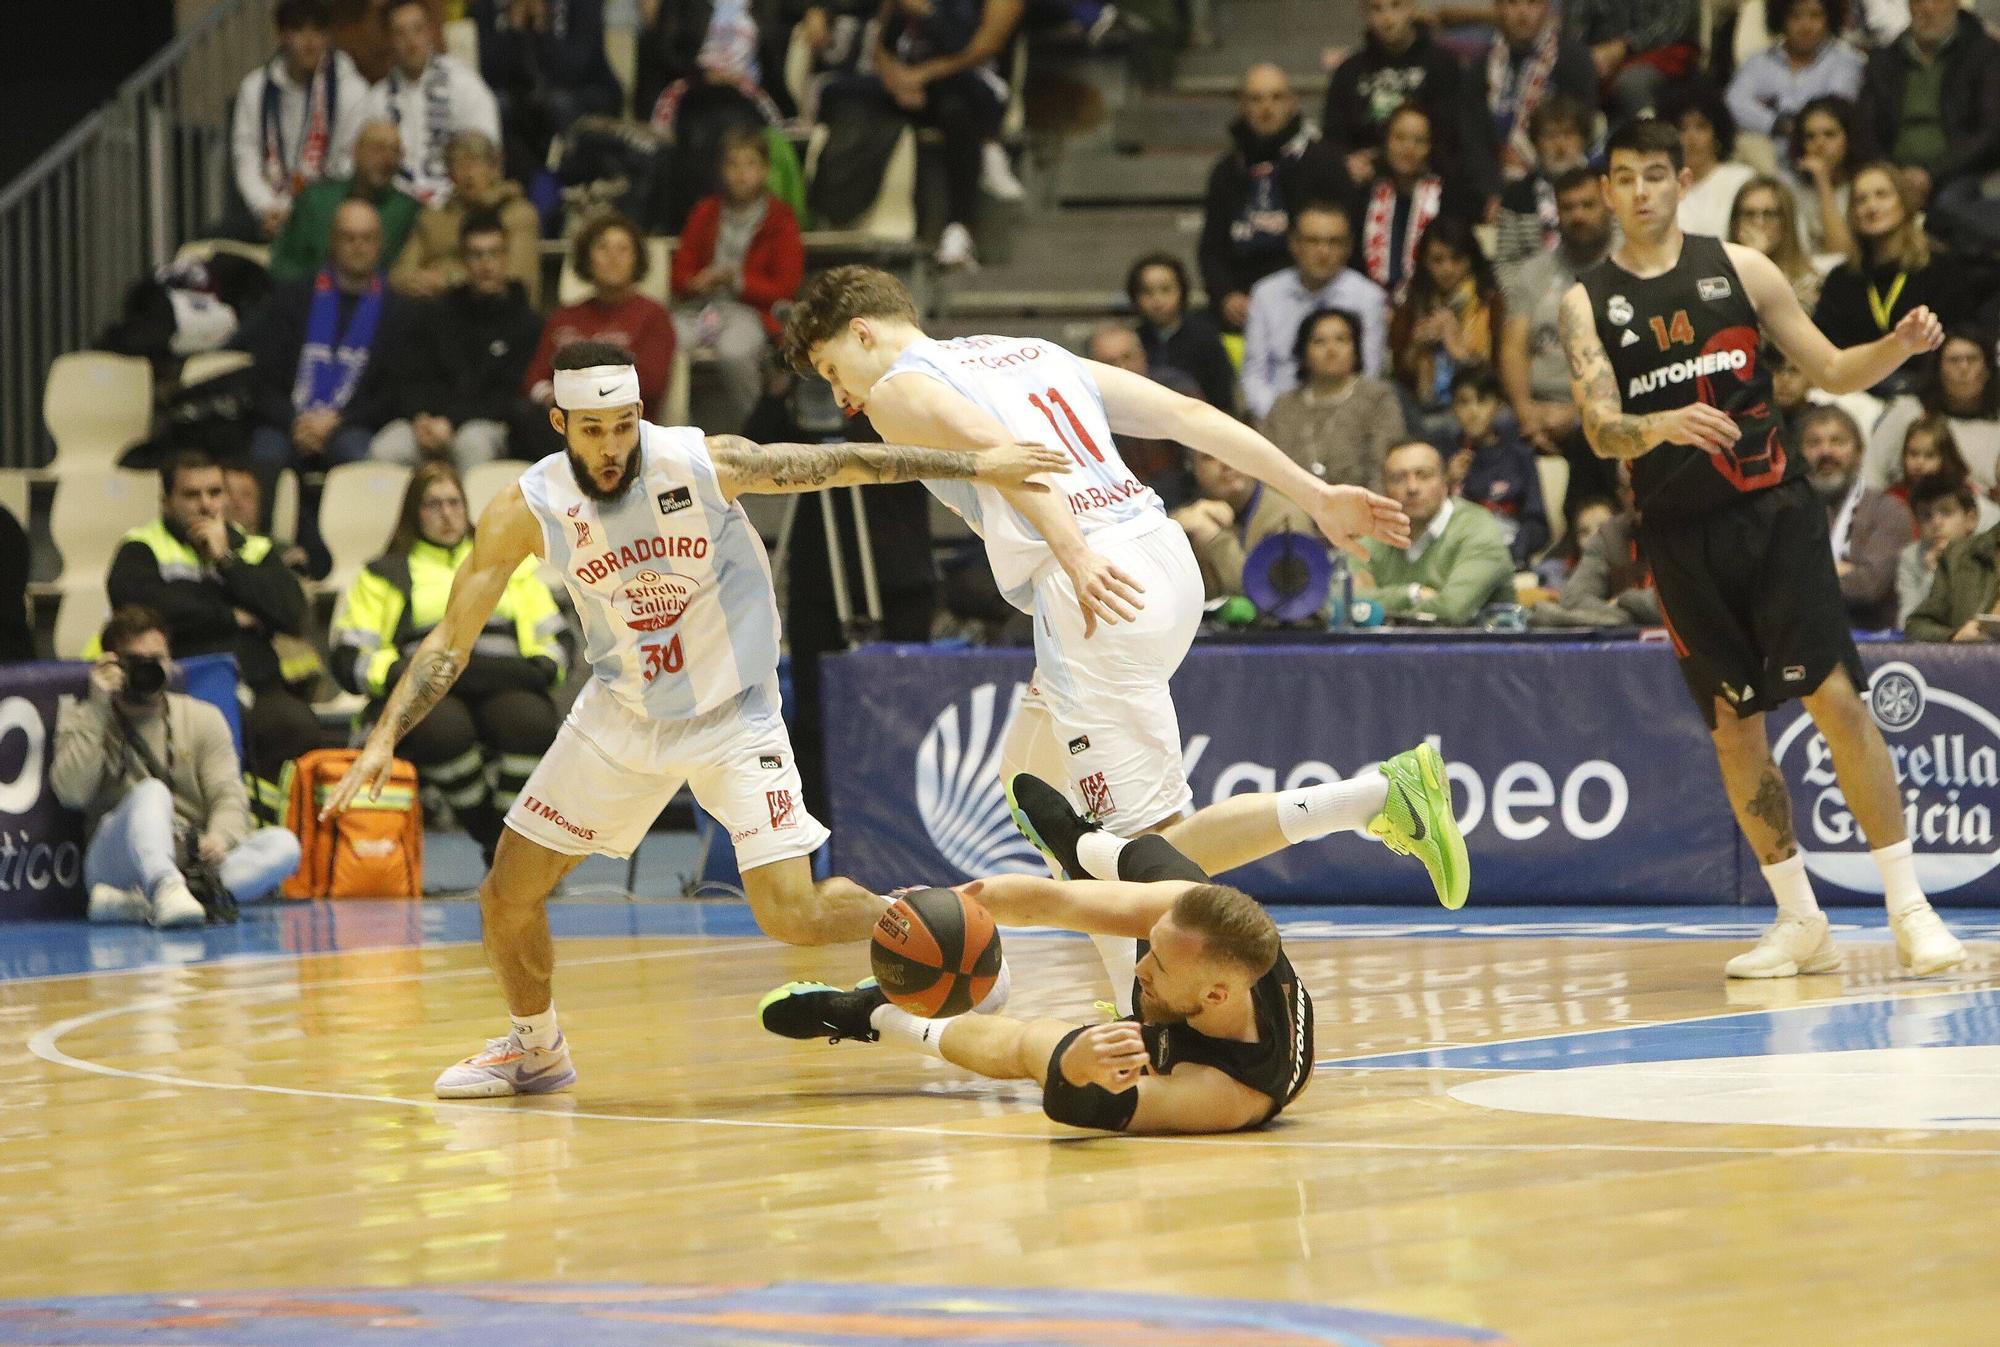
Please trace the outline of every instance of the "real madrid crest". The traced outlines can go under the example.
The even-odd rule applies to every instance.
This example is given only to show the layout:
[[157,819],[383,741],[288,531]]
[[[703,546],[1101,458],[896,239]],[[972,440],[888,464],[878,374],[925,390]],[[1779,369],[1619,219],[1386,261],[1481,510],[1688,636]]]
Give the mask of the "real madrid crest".
[[1628,325],[1633,319],[1634,311],[1629,301],[1622,294],[1610,297],[1606,305],[1606,316],[1613,325],[1621,327]]

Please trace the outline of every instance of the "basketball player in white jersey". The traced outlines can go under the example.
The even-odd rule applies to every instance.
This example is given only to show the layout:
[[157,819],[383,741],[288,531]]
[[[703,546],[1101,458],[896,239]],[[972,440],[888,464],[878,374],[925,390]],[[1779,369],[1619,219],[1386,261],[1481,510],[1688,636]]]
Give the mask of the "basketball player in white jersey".
[[[1362,557],[1364,536],[1407,547],[1409,519],[1394,501],[1364,488],[1321,482],[1254,430],[1229,415],[1129,371],[1077,358],[1056,344],[1038,339],[981,335],[940,342],[925,335],[909,291],[884,271],[853,265],[829,270],[811,283],[787,320],[786,354],[796,368],[825,378],[845,411],[866,414],[882,437],[964,450],[1034,440],[1063,445],[1071,458],[1052,495],[1029,496],[958,481],[925,484],[983,538],[999,589],[1012,604],[1034,616],[1036,674],[1003,735],[1002,780],[1024,771],[1069,785],[1077,801],[1110,832],[1125,837],[1168,828],[1175,847],[1214,873],[1229,847],[1208,845],[1201,815],[1183,820],[1191,801],[1169,681],[1192,643],[1204,602],[1199,569],[1184,533],[1120,459],[1112,432],[1179,442],[1241,470],[1281,492],[1308,512],[1329,542]],[[1282,800],[1283,821],[1296,814],[1315,829],[1291,840],[1366,824],[1381,811],[1390,782],[1377,771],[1315,789],[1338,797],[1337,808]],[[1130,941],[1100,942],[1120,1010],[1129,1010],[1132,962]]]
[[469,560],[454,580],[445,616],[416,649],[358,759],[327,801],[326,816],[346,808],[363,788],[376,797],[389,776],[396,742],[442,698],[475,655],[476,640],[513,574],[534,555],[561,569],[580,618],[593,675],[516,802],[480,894],[485,948],[513,1016],[511,1033],[442,1073],[435,1085],[439,1098],[482,1097],[550,1092],[576,1079],[552,1003],[553,948],[543,901],[561,877],[589,853],[628,856],[683,781],[732,839],[751,910],[767,935],[808,946],[865,938],[885,904],[847,879],[813,882],[809,858],[829,834],[805,809],[777,690],[779,622],[766,553],[736,496],[939,476],[1021,489],[1031,476],[1063,470],[1067,455],[1030,444],[951,454],[896,444],[771,445],[642,423],[638,378],[628,351],[599,342],[576,342],[556,353],[552,423],[568,447],[527,468],[483,513]]

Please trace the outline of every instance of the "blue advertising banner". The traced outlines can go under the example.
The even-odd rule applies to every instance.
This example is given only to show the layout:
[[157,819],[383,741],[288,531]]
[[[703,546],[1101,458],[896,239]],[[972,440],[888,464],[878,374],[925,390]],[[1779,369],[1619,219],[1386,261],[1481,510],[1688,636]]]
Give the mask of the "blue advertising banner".
[[[1277,790],[1344,777],[1428,736],[1449,759],[1456,803],[1473,860],[1475,902],[1769,902],[1727,806],[1705,725],[1689,701],[1669,650],[1662,645],[1528,642],[1431,644],[1389,641],[1307,646],[1197,646],[1174,678],[1185,764],[1198,808],[1240,792]],[[1041,867],[1010,826],[997,780],[1000,734],[1033,669],[1029,652],[877,645],[826,660],[828,762],[834,800],[833,869],[879,888]],[[1868,646],[1872,708],[1892,748],[1926,887],[1945,901],[1995,901],[1992,811],[2000,802],[2000,720],[1984,709],[2000,698],[2000,651],[1986,646]],[[1826,747],[1797,702],[1768,717],[1776,755],[1792,789],[1799,842],[1824,899],[1879,897],[1880,883],[1834,777]],[[1293,848],[1232,876],[1264,899],[1432,903],[1422,870],[1371,841],[1344,836]]]

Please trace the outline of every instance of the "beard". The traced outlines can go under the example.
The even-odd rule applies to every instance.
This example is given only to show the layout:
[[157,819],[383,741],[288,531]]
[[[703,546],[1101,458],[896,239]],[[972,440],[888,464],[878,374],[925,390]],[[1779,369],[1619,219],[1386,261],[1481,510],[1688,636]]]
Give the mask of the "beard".
[[1159,999],[1141,988],[1135,1009],[1141,1022],[1150,1025],[1168,1025],[1186,1023],[1199,1008],[1181,1009]]
[[599,487],[595,475],[575,451],[566,447],[566,454],[572,474],[579,488],[589,499],[602,503],[616,500],[628,492],[637,480],[640,450],[636,444],[625,460],[618,483],[609,489]]
[[1808,482],[1827,504],[1837,504],[1843,500],[1853,485],[1856,475],[1855,470],[1830,466],[1823,469],[1808,469]]

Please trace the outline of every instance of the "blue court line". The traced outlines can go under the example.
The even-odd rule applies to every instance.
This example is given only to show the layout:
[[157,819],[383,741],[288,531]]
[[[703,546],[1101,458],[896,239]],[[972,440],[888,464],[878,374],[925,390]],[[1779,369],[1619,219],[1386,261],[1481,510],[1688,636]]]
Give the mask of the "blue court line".
[[1510,1071],[1558,1070],[1607,1065],[1894,1048],[2000,1045],[2000,989],[1989,988],[1959,993],[1884,996],[1880,998],[1751,1011],[1692,1020],[1617,1027],[1512,1041],[1330,1059],[1316,1063],[1318,1069],[1415,1069]]
[[[81,922],[0,923],[0,982],[378,948],[475,944],[480,938],[479,906],[471,901],[279,902],[247,909],[238,925],[164,931],[132,926],[94,926]],[[1545,906],[1447,912],[1428,906],[1283,905],[1271,909],[1288,941],[1352,938],[1441,939],[1754,939],[1768,919],[1766,911],[1730,906],[1616,907]],[[744,903],[731,901],[557,901],[548,909],[557,938],[748,937],[761,934]],[[1835,910],[1834,929],[1849,940],[1878,941],[1888,938],[1881,907]],[[1961,937],[2000,939],[2000,909],[1954,909],[1945,916]],[[1009,939],[1053,933],[1012,932]]]

